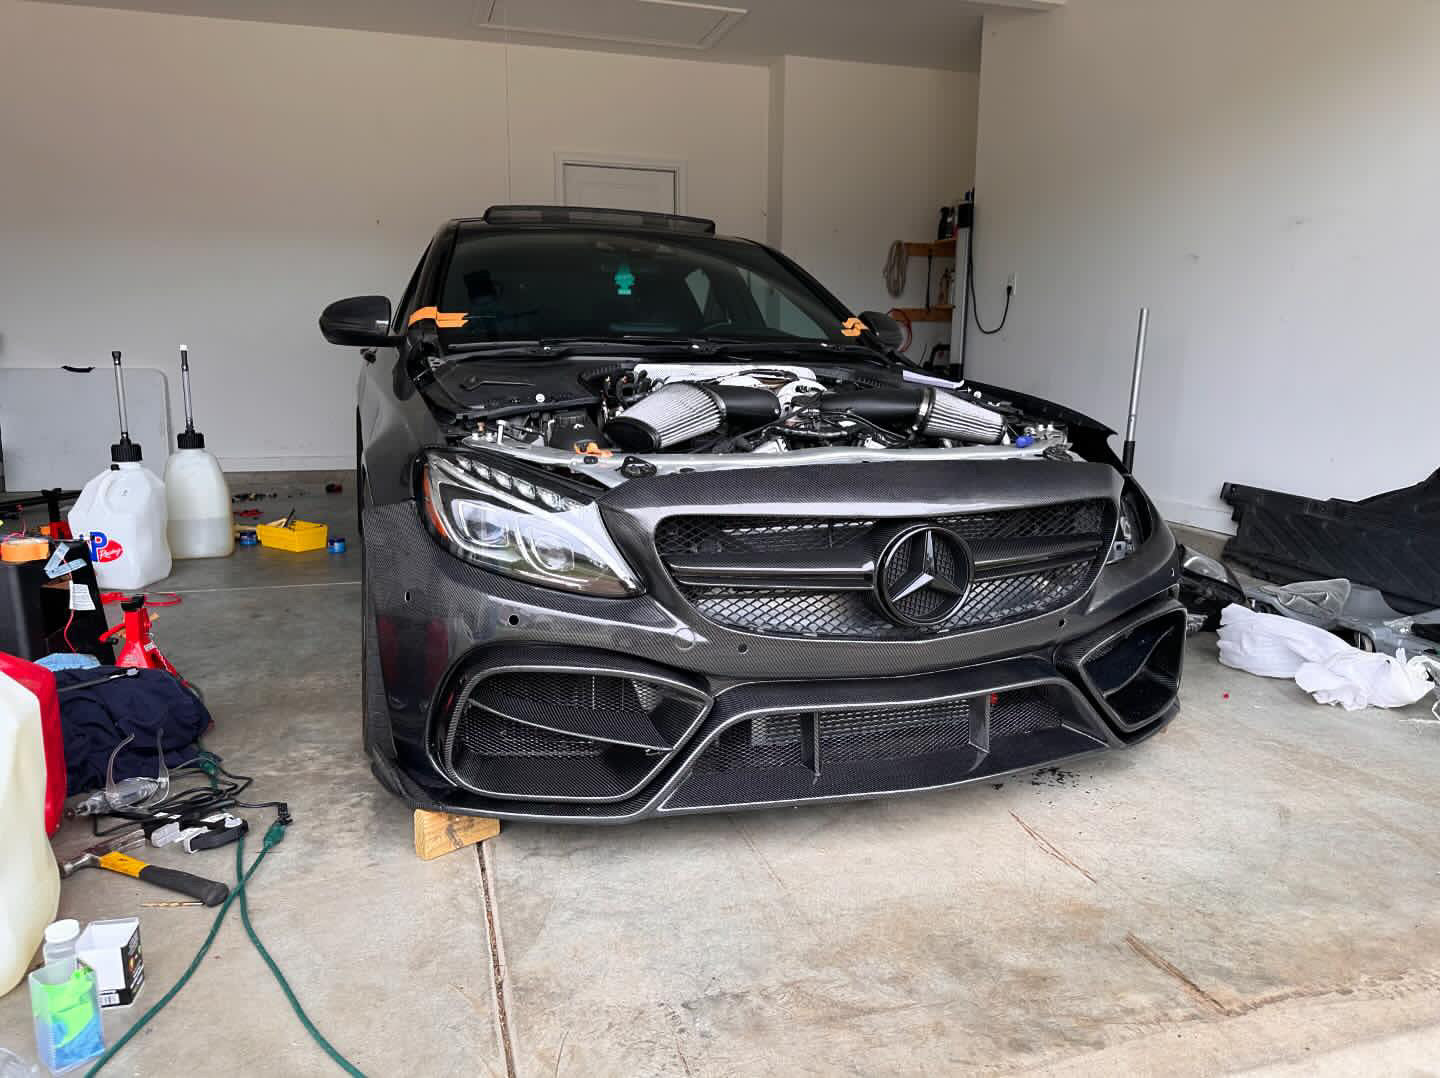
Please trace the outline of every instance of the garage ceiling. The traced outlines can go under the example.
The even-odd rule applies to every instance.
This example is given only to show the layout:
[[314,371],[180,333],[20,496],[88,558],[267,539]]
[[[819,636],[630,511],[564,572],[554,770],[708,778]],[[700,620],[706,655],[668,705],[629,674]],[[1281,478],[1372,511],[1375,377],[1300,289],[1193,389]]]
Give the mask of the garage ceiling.
[[86,6],[443,37],[561,46],[758,63],[786,54],[973,71],[978,70],[982,15],[1002,11],[1055,9],[1066,0],[813,0],[725,0],[724,4],[689,0],[407,0],[402,4],[391,0],[117,0],[83,3],[79,0],[37,0]]

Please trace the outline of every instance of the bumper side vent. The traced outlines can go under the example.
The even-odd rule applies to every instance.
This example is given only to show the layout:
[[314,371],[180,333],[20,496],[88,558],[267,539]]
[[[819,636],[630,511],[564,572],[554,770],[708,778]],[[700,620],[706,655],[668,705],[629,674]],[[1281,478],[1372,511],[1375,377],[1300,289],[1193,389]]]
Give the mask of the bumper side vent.
[[565,801],[617,801],[634,793],[659,770],[708,712],[710,698],[701,688],[620,660],[621,668],[600,669],[479,662],[462,683],[439,734],[440,759],[450,777],[464,788],[483,795],[508,798]]
[[1167,714],[1176,704],[1184,653],[1186,618],[1183,610],[1172,609],[1132,626],[1121,634],[1071,653],[1065,664],[1075,669],[1101,704],[1107,718],[1122,731],[1132,733],[1146,728]]

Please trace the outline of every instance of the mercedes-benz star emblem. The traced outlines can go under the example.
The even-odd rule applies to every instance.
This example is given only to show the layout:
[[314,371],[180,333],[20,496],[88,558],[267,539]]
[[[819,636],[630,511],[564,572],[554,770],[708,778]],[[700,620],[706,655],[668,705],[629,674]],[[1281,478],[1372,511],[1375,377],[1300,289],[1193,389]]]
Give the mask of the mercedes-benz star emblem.
[[972,571],[968,548],[961,537],[949,529],[926,525],[914,525],[899,533],[886,545],[877,563],[874,587],[876,599],[885,615],[898,624],[921,627],[939,624],[952,617],[964,601]]

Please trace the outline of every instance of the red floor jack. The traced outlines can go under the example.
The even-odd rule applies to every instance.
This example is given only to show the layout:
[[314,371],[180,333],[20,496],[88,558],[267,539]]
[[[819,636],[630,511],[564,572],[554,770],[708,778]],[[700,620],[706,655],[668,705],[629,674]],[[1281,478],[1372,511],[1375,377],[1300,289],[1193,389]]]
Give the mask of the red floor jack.
[[99,638],[102,642],[117,634],[123,635],[124,643],[118,654],[115,665],[121,667],[133,667],[141,669],[162,669],[184,682],[184,678],[160,651],[150,634],[152,620],[146,607],[145,594],[139,594],[122,600],[121,607],[124,617],[123,623],[108,630]]

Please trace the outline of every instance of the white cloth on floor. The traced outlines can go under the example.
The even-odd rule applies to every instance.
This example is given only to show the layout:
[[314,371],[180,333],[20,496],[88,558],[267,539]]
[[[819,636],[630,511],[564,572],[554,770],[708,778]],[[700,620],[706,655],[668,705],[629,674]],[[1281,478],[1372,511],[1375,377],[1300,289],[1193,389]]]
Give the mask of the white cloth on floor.
[[1290,678],[1322,704],[1340,703],[1347,711],[1370,707],[1403,707],[1417,702],[1432,690],[1431,674],[1437,667],[1434,661],[1420,656],[1407,660],[1403,651],[1394,656],[1358,650],[1325,630],[1281,615],[1258,613],[1236,603],[1224,608],[1219,636],[1220,661],[1228,666],[1266,677]]

